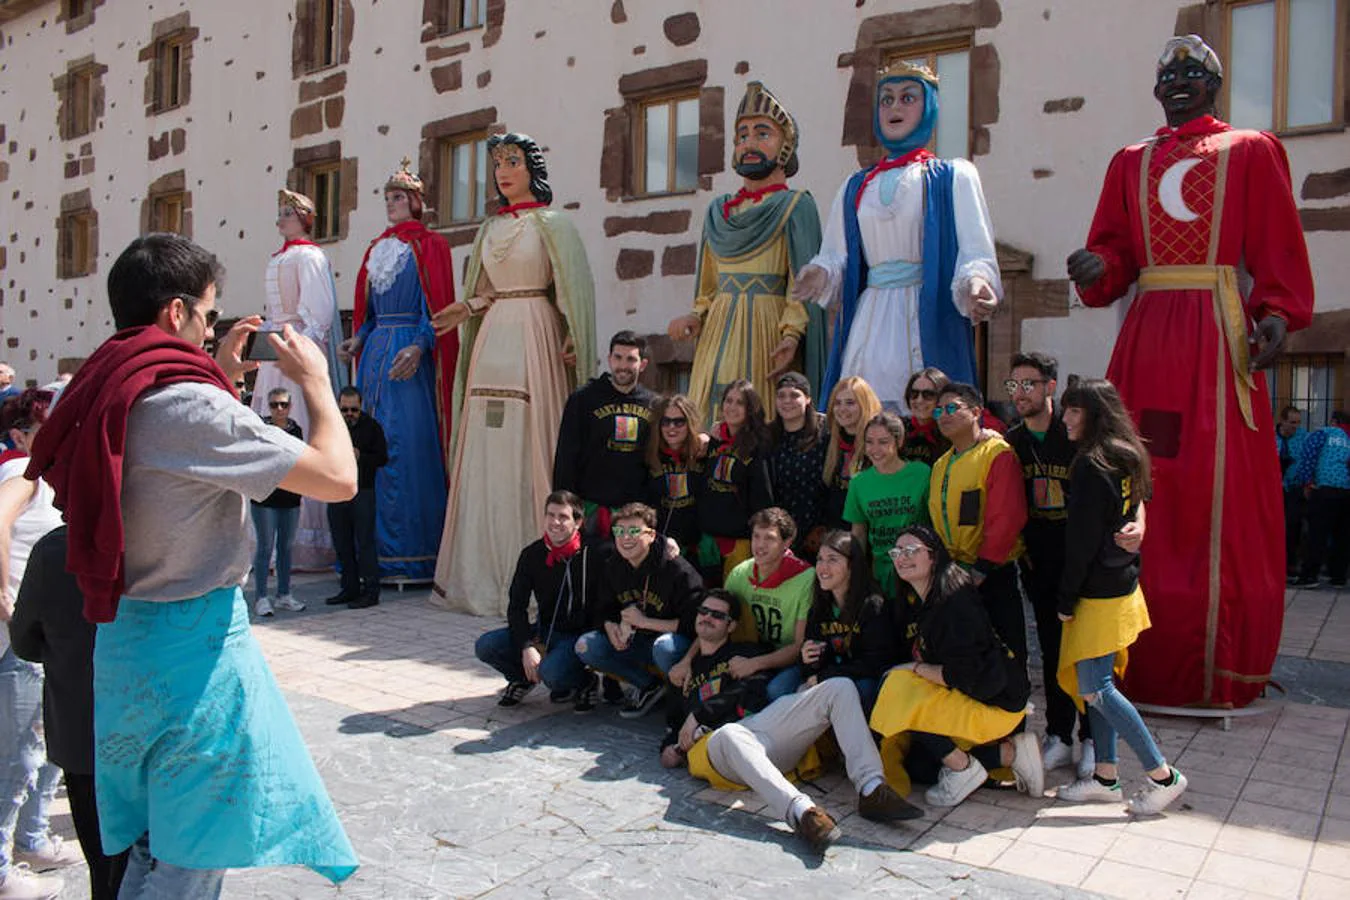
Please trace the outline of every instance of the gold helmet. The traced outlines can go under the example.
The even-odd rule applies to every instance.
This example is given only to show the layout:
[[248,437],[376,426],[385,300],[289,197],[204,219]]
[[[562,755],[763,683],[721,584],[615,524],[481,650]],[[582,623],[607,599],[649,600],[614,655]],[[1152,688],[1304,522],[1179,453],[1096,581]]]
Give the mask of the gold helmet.
[[384,187],[384,191],[399,190],[412,192],[422,196],[424,189],[422,180],[411,172],[411,159],[405,155],[401,161],[399,169],[391,175]]
[[774,95],[760,81],[753,81],[747,84],[745,93],[738,107],[735,122],[752,117],[766,117],[774,121],[783,132],[783,143],[775,162],[782,167],[788,176],[794,175],[798,167],[796,155],[799,143],[799,131],[794,118]]

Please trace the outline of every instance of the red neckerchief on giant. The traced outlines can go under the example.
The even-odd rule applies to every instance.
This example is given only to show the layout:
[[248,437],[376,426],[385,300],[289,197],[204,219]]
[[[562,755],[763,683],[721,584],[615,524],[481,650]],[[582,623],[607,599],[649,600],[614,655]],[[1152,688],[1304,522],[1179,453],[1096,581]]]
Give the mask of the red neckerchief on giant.
[[1231,130],[1231,126],[1212,115],[1207,114],[1191,120],[1175,128],[1165,125],[1156,130],[1155,135],[1158,139],[1156,149],[1160,152],[1166,149],[1171,142],[1179,139],[1199,136]]
[[764,590],[772,590],[791,578],[810,568],[809,564],[797,557],[789,549],[775,571],[765,579],[760,580],[757,562],[752,564],[752,569],[750,581],[752,585]]
[[882,172],[892,169],[901,168],[913,162],[920,162],[937,158],[933,153],[921,147],[892,159],[885,159],[877,163],[863,178],[855,198],[855,208],[860,206],[863,195],[870,181]]
[[312,246],[318,246],[315,242],[307,239],[299,238],[295,239],[289,239],[284,242],[282,247],[271,255],[274,256],[279,256],[294,246],[301,246],[305,245]]
[[789,189],[786,183],[777,183],[755,190],[748,190],[743,187],[732,197],[724,202],[722,206],[723,219],[729,221],[731,211],[737,206],[744,202],[756,202],[765,196],[769,194]]
[[505,215],[510,214],[515,218],[519,218],[519,213],[525,211],[545,207],[550,204],[542,201],[529,201],[505,206],[497,211],[496,215]]
[[551,568],[556,562],[568,560],[578,552],[581,546],[581,533],[579,528],[567,543],[559,546],[553,546],[546,533],[543,539],[548,551],[545,563],[546,568]]

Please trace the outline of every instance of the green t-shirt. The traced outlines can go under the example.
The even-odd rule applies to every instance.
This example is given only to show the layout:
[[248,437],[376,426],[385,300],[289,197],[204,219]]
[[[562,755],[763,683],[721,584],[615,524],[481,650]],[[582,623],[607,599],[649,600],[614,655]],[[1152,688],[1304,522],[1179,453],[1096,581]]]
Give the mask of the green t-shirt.
[[902,529],[910,525],[929,524],[928,499],[931,468],[922,462],[910,461],[897,472],[887,475],[870,466],[851,478],[844,510],[844,519],[851,524],[865,524],[868,531],[868,545],[872,554],[875,577],[884,588],[894,584],[894,570],[887,554]]
[[815,576],[814,569],[809,567],[773,588],[762,588],[751,583],[755,560],[749,559],[734,567],[725,581],[725,588],[737,596],[752,612],[760,640],[777,650],[794,642],[797,622],[806,620],[812,601]]

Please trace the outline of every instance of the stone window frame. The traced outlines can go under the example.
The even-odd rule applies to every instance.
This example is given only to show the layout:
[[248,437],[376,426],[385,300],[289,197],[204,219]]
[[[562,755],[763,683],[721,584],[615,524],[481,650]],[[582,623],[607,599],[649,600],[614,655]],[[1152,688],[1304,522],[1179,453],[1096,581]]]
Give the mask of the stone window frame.
[[[103,115],[105,99],[102,77],[108,70],[108,66],[98,64],[93,54],[67,63],[66,72],[53,79],[53,86],[59,97],[58,118],[58,132],[61,140],[73,140],[87,136],[95,131],[99,120]],[[80,98],[79,87],[82,83],[86,85],[85,97]],[[79,122],[82,107],[87,121]]]
[[293,151],[292,167],[288,172],[286,181],[289,188],[310,197],[317,205],[319,201],[316,186],[319,177],[332,173],[337,177],[337,191],[330,195],[330,215],[335,215],[335,227],[331,232],[321,235],[318,230],[319,223],[317,215],[314,233],[309,237],[318,244],[339,242],[348,236],[351,215],[357,206],[359,184],[357,158],[343,158],[341,141],[332,141],[322,144],[299,148]]
[[[191,64],[194,43],[199,35],[199,29],[190,26],[190,13],[184,12],[156,22],[152,25],[150,42],[138,52],[138,61],[148,63],[145,86],[146,116],[153,116],[187,107],[190,100]],[[166,57],[177,51],[176,70],[177,95],[171,104],[166,96],[166,82],[171,83]]]
[[[499,121],[497,107],[486,107],[425,123],[422,128],[418,156],[418,170],[424,182],[424,222],[444,236],[451,247],[463,246],[472,242],[483,219],[479,218],[460,221],[449,221],[449,209],[440,207],[442,198],[447,195],[442,185],[448,176],[443,153],[446,142],[465,141],[472,137],[486,137],[507,132],[505,125]],[[498,202],[495,191],[489,184],[484,206],[484,218],[494,213]],[[428,208],[427,200],[434,200],[437,206]]]
[[[60,0],[56,21],[65,23],[66,34],[72,34],[94,23],[95,17],[95,9],[103,4],[106,0]],[[74,8],[76,3],[81,4],[80,8]]]
[[452,7],[462,8],[463,0],[423,0],[421,43],[428,43],[448,37],[469,36],[475,32],[481,32],[483,48],[494,46],[500,39],[504,24],[506,0],[476,0],[478,15],[478,23],[468,26],[456,26],[451,20]]
[[[678,171],[678,145],[679,135],[677,131],[678,107],[681,103],[693,101],[696,119],[700,96],[698,90],[686,90],[642,98],[636,105],[633,128],[634,151],[633,166],[630,176],[634,197],[651,198],[695,193],[698,189],[697,166],[697,145],[695,149],[695,176],[693,185],[681,188],[676,182]],[[646,125],[649,111],[657,106],[668,108],[667,169],[665,185],[655,190],[647,182],[647,162],[648,138]],[[694,133],[695,141],[698,136],[697,128]]]
[[[354,30],[355,12],[352,0],[296,0],[292,47],[292,78],[298,79],[345,65],[350,62],[350,50]],[[327,44],[332,55],[326,62],[316,55],[321,31],[327,31],[329,38]],[[326,13],[330,8],[332,21],[326,24],[319,13]]]
[[98,250],[98,215],[92,204],[91,193],[89,188],[72,193],[63,195],[60,202],[60,214],[56,222],[57,232],[57,244],[56,277],[61,280],[86,277],[96,273]]
[[[180,169],[166,174],[158,178],[147,187],[146,195],[141,205],[140,225],[142,234],[159,231],[170,231],[192,239],[192,192],[188,190],[185,171]],[[177,204],[178,228],[168,229],[163,219]]]
[[[961,30],[941,35],[926,36],[920,40],[881,45],[880,68],[898,60],[923,58],[928,66],[936,73],[937,69],[936,61],[939,56],[963,50],[967,55],[967,78],[968,90],[965,107],[966,115],[966,138],[963,158],[970,159],[974,153],[975,142],[971,119],[972,93],[969,76],[969,57],[974,45],[974,32]],[[936,127],[926,149],[937,153],[937,135]]]
[[[424,0],[423,24],[429,24],[433,30],[433,37],[442,37],[485,28],[487,24],[487,8],[490,0]],[[463,14],[465,5],[472,5],[474,12],[474,21],[466,24]]]

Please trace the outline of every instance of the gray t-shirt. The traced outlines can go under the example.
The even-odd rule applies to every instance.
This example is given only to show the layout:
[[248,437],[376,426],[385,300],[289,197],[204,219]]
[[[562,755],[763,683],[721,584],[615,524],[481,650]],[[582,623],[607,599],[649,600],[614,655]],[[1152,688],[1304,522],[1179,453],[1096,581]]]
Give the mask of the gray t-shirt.
[[242,584],[249,568],[254,544],[246,499],[263,500],[275,490],[299,458],[306,444],[261,420],[257,414],[217,387],[200,383],[183,383],[146,392],[130,409],[123,467],[122,509],[125,535],[125,595],[135,599],[168,602],[200,596],[214,589]]

